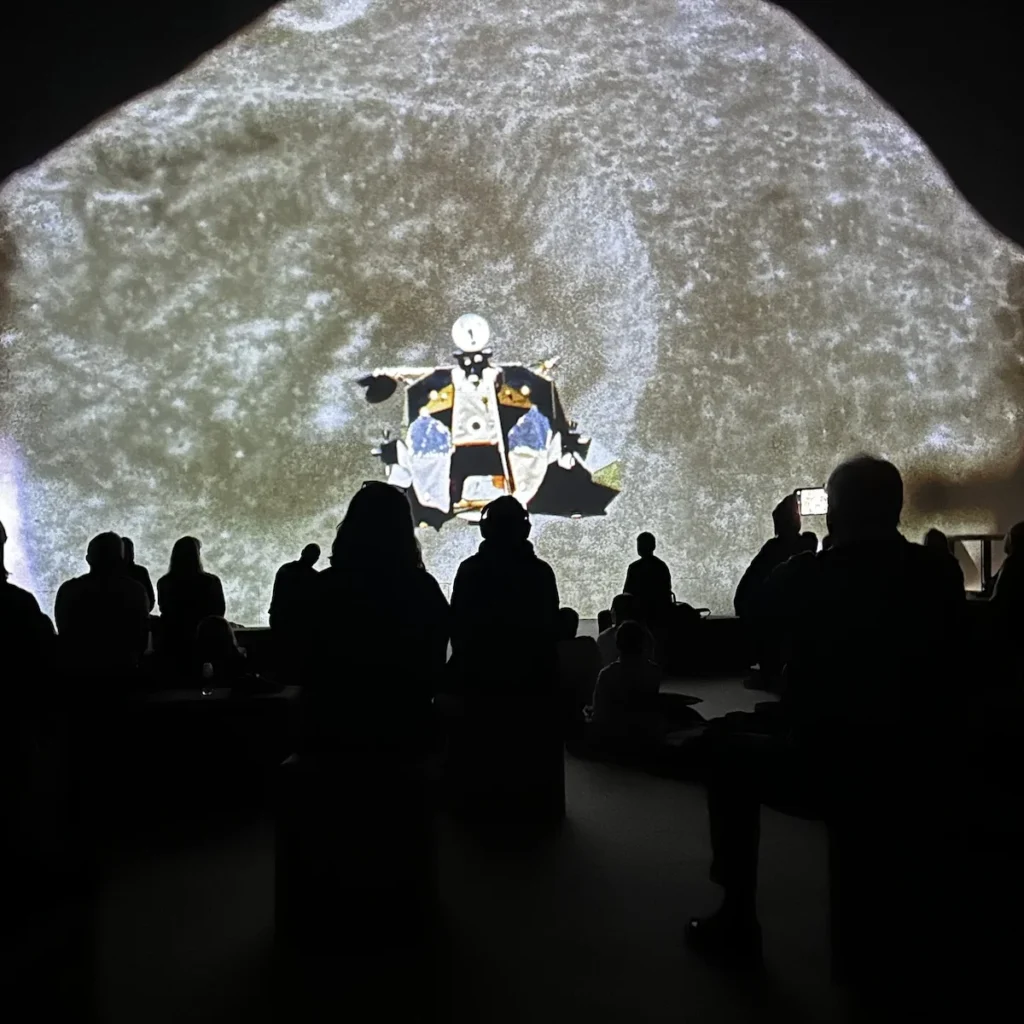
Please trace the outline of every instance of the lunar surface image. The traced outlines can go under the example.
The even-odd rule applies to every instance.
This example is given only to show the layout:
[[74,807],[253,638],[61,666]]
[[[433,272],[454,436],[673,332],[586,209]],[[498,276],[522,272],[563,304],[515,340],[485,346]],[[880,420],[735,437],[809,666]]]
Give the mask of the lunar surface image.
[[[522,0],[301,0],[281,6],[162,87],[123,106],[2,186],[0,204],[0,516],[8,527],[11,579],[32,589],[49,612],[60,581],[83,571],[88,537],[109,528],[135,538],[138,560],[162,575],[175,537],[200,536],[206,567],[222,576],[232,621],[264,623],[275,568],[313,540],[327,548],[354,488],[384,474],[373,449],[402,422],[402,395],[371,405],[357,382],[376,367],[452,365],[452,323],[468,312],[487,319],[494,363],[536,365],[558,357],[550,375],[596,466],[615,465],[618,493],[603,516],[535,518],[533,540],[558,573],[563,602],[592,617],[620,589],[638,531],[654,531],[680,599],[724,613],[745,564],[771,531],[770,509],[788,491],[822,484],[835,461],[864,449],[894,459],[908,483],[905,532],[916,540],[928,525],[960,532],[1002,529],[1020,517],[1024,263],[960,198],[922,143],[849,70],[785,13],[760,0]],[[480,540],[476,526],[458,519],[419,531],[427,566],[445,586]]]

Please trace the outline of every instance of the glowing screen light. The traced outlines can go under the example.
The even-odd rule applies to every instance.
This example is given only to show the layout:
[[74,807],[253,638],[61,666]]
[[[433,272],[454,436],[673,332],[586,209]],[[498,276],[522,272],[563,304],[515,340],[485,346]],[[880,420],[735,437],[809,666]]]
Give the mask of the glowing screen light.
[[[603,0],[508,4],[469,0],[305,0],[283,6],[163,87],[118,109],[0,191],[0,438],[0,502],[18,551],[16,574],[49,608],[60,580],[83,570],[87,538],[109,528],[134,536],[139,560],[161,574],[176,536],[199,535],[207,565],[223,577],[231,619],[264,622],[275,567],[313,540],[327,548],[348,497],[364,479],[384,477],[380,446],[407,435],[406,382],[373,403],[358,381],[378,368],[450,368],[478,344],[453,345],[452,324],[469,312],[486,319],[493,364],[535,368],[552,382],[592,471],[617,493],[603,514],[538,515],[533,538],[558,571],[564,600],[591,616],[620,588],[636,532],[653,530],[681,598],[727,612],[736,579],[770,528],[770,510],[785,492],[821,484],[836,459],[864,447],[893,458],[912,483],[935,472],[951,478],[1013,461],[1020,441],[1016,397],[1004,368],[1021,346],[1021,318],[1008,295],[1020,259],[955,193],[924,147],[856,78],[788,16],[759,0]],[[446,584],[480,537],[458,516],[420,533],[427,566]],[[514,415],[540,410],[513,438],[523,458],[564,457],[537,394]],[[989,530],[992,513],[982,505],[943,518],[906,513],[907,526]],[[480,496],[505,470],[476,474]]]

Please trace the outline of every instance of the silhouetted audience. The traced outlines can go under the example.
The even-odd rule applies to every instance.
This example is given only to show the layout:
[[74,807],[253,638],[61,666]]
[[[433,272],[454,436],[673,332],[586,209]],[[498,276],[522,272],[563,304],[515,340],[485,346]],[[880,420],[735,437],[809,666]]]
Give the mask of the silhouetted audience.
[[230,623],[222,616],[208,616],[198,624],[195,642],[196,661],[201,684],[205,688],[229,687],[249,691],[265,688],[265,684],[249,665],[245,650],[239,647],[235,633]]
[[817,552],[819,544],[817,535],[811,531],[805,531],[800,534],[801,550],[813,553]]
[[563,696],[567,740],[577,739],[582,729],[582,709],[591,702],[598,675],[602,667],[601,658],[596,642],[592,637],[578,635],[579,615],[573,608],[564,607],[559,610],[559,632],[558,652],[560,683]]
[[766,689],[778,687],[783,667],[783,659],[779,637],[753,614],[761,590],[776,567],[795,555],[808,551],[808,542],[800,532],[801,520],[797,495],[789,494],[772,511],[774,536],[765,543],[754,558],[738,584],[734,599],[734,611],[744,622],[757,659],[759,672],[751,678],[751,685]]
[[55,603],[55,615],[62,656],[67,669],[76,676],[103,680],[115,686],[134,675],[148,643],[149,623],[148,599],[142,586],[124,572],[123,540],[115,533],[102,533],[89,542],[86,558],[90,570],[87,574],[64,582],[58,590]]
[[[625,621],[636,621],[636,602],[631,594],[618,594],[613,600],[611,611],[611,624],[599,633],[597,643],[603,667],[610,665],[618,659],[617,630]],[[645,657],[653,659],[655,646],[654,637],[646,630]]]
[[280,567],[276,573],[269,612],[269,622],[271,629],[292,632],[303,618],[311,589],[317,575],[316,564],[321,554],[320,546],[314,543],[304,546],[298,560],[286,563]]
[[155,606],[155,594],[151,578],[147,568],[135,562],[135,550],[133,540],[127,537],[122,537],[125,569],[129,577],[133,579],[142,586],[147,596],[149,605],[149,611],[152,612]]
[[648,632],[640,622],[628,620],[617,627],[615,635],[617,656],[615,660],[601,670],[595,689],[589,719],[591,737],[598,746],[632,750],[652,746],[664,735],[665,727],[659,713],[657,699],[662,677],[661,669],[647,657]]
[[309,612],[302,736],[304,750],[331,753],[391,750],[397,755],[419,758],[432,742],[432,696],[441,686],[449,636],[449,607],[436,580],[423,567],[408,499],[401,491],[383,482],[367,482],[353,496],[333,542],[329,567],[316,574],[311,585],[312,601]]
[[1002,613],[1011,612],[1019,623],[1024,620],[1021,614],[1024,610],[1024,522],[1020,522],[1011,527],[1004,540],[1004,560],[1000,568],[990,602],[992,606]]
[[603,609],[598,612],[597,621],[598,634],[602,633],[606,630],[612,628],[614,624],[614,619],[610,609]]
[[[691,920],[687,928],[688,942],[707,953],[744,963],[760,958],[761,935],[755,907],[760,803],[828,818],[840,829],[856,808],[867,808],[894,859],[904,836],[933,812],[932,795],[943,792],[943,772],[953,771],[955,748],[946,740],[954,705],[950,687],[956,675],[956,641],[965,603],[964,591],[947,560],[897,533],[903,500],[901,475],[891,463],[863,455],[838,466],[829,478],[827,519],[832,548],[819,554],[802,554],[781,563],[753,596],[749,613],[770,619],[787,640],[788,682],[772,736],[758,726],[748,735],[733,721],[728,729],[709,731],[708,807],[713,855],[711,878],[725,889],[722,907],[709,918]],[[887,917],[878,921],[879,935],[893,924]]]
[[301,657],[300,647],[303,640],[303,633],[317,575],[316,564],[320,557],[321,549],[317,544],[308,544],[303,548],[298,560],[286,563],[279,568],[275,576],[269,612],[269,623],[272,631],[278,672],[289,676],[294,672]]
[[555,693],[558,673],[559,605],[556,578],[550,566],[538,557],[529,539],[531,525],[526,509],[515,497],[502,496],[485,507],[479,526],[483,537],[478,552],[461,562],[452,589],[452,671],[458,692]]
[[801,524],[798,500],[795,494],[789,494],[772,511],[774,536],[764,544],[752,561],[739,582],[734,598],[734,610],[739,617],[745,617],[762,586],[777,566],[806,549],[800,530]]
[[671,573],[666,563],[654,554],[656,547],[656,538],[650,532],[643,532],[637,536],[636,547],[639,558],[628,566],[623,592],[631,595],[635,602],[636,618],[644,622],[651,628],[660,626],[672,604],[672,586]]
[[923,546],[934,551],[941,557],[948,560],[950,566],[950,570],[956,573],[962,587],[964,586],[964,577],[962,568],[952,550],[952,546],[946,534],[935,528],[931,528],[925,534],[923,540]]
[[54,650],[54,631],[51,621],[41,610],[36,599],[32,594],[10,582],[4,559],[4,549],[7,542],[5,527],[0,522],[0,639],[0,662],[15,680],[19,672],[36,676],[50,668]]
[[195,665],[195,640],[199,622],[210,616],[224,616],[225,602],[221,581],[216,575],[204,571],[201,556],[201,543],[196,537],[186,536],[176,541],[172,548],[168,572],[158,580],[157,588],[160,616],[160,651],[173,667],[180,671],[192,672]]

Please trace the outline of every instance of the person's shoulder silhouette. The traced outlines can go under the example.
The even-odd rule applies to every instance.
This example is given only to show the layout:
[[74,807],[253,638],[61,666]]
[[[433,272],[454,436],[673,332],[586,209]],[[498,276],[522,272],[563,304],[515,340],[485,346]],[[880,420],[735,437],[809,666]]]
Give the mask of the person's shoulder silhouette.
[[144,588],[124,572],[123,541],[118,534],[110,532],[97,535],[89,543],[86,557],[89,573],[64,582],[58,590],[55,606],[55,615],[62,646],[71,659],[70,664],[89,670],[131,671],[145,649],[148,637],[149,603]]
[[759,592],[776,568],[794,556],[809,549],[807,540],[803,540],[800,532],[801,522],[798,500],[794,492],[781,499],[772,512],[773,536],[763,544],[740,579],[734,598],[734,610],[738,616],[745,617],[756,612],[759,607]]
[[42,611],[34,595],[11,582],[4,558],[7,535],[4,526],[0,521],[0,634],[3,638],[0,642],[0,664],[4,664],[8,670],[15,671],[52,654],[54,630],[49,618]]

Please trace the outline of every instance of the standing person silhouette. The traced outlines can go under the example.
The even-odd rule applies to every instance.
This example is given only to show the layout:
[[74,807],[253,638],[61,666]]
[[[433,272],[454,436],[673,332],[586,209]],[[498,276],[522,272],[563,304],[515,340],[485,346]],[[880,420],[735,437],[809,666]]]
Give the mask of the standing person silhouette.
[[201,543],[196,537],[186,536],[176,541],[172,549],[168,573],[159,579],[157,586],[161,623],[161,650],[174,669],[187,672],[193,668],[196,632],[200,622],[208,616],[225,616],[225,600],[220,579],[215,575],[204,571],[201,556]]
[[329,567],[313,577],[304,628],[307,636],[302,741],[307,751],[392,751],[398,758],[420,758],[431,741],[432,699],[443,675],[449,636],[449,608],[437,581],[423,567],[409,502],[400,490],[384,482],[367,482],[353,496],[333,542]]
[[[735,727],[711,737],[707,798],[713,859],[710,878],[724,889],[724,900],[715,915],[690,920],[685,937],[694,948],[717,958],[746,963],[760,960],[761,934],[756,912],[760,805],[764,803],[813,817],[826,817],[841,830],[853,822],[853,840],[866,833],[882,839],[890,874],[904,882],[931,869],[926,855],[908,871],[901,842],[948,816],[931,802],[959,775],[947,716],[956,705],[950,694],[958,673],[949,639],[959,634],[966,597],[948,558],[904,539],[898,531],[904,487],[897,467],[880,459],[861,455],[838,466],[828,480],[830,549],[817,554],[803,553],[779,565],[759,591],[760,614],[771,614],[790,650],[788,683],[772,734]],[[874,937],[881,940],[895,906],[875,918]]]
[[304,626],[317,576],[316,564],[321,556],[320,546],[314,543],[304,546],[298,560],[286,563],[279,568],[275,577],[269,612],[269,622],[280,667],[286,674],[297,671]]
[[135,548],[132,539],[126,537],[122,537],[125,567],[128,575],[143,587],[148,599],[150,613],[155,606],[155,593],[151,578],[147,568],[135,562]]
[[525,507],[513,496],[503,496],[486,505],[479,525],[483,538],[477,553],[464,560],[458,569],[452,591],[452,645],[453,667],[461,692],[520,693],[553,692],[558,682],[557,644],[560,636],[558,588],[553,570],[538,557],[529,539],[531,524]]
[[646,623],[652,629],[660,625],[672,603],[672,584],[671,573],[666,563],[654,554],[657,540],[651,532],[643,532],[637,536],[636,547],[639,558],[628,567],[623,593],[632,595],[636,603],[637,618]]
[[564,816],[564,718],[560,707],[558,646],[560,627],[558,587],[551,567],[538,557],[529,539],[531,524],[526,510],[517,497],[503,496],[486,505],[479,525],[483,538],[477,553],[461,562],[452,590],[452,674],[464,717],[453,728],[451,762],[460,781],[456,787],[464,812],[504,825],[547,827]]
[[738,584],[734,599],[734,608],[737,616],[743,620],[758,662],[758,672],[752,675],[748,684],[761,689],[775,689],[780,685],[784,659],[781,642],[773,624],[757,614],[759,594],[774,569],[795,555],[810,550],[805,534],[800,533],[801,521],[798,499],[795,493],[784,497],[772,511],[774,534],[761,548],[751,562]]
[[97,535],[89,542],[86,558],[89,568],[88,574],[64,582],[56,593],[55,614],[62,655],[70,673],[115,686],[126,681],[135,673],[148,642],[149,622],[148,599],[141,585],[124,572],[123,543],[120,535],[110,532]]

